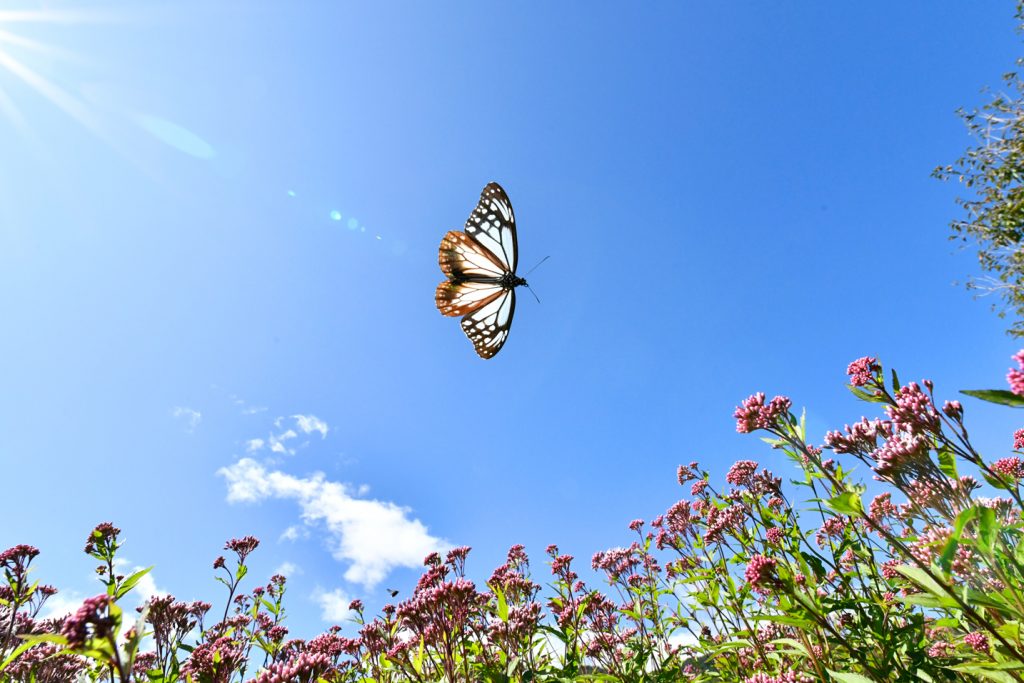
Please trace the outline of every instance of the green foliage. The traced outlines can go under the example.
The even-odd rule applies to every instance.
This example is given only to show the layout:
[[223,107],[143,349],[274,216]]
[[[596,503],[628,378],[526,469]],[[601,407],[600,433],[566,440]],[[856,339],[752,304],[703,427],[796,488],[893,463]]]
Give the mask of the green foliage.
[[[1015,318],[1008,332],[1015,337],[1024,336],[1024,251],[1021,247],[1024,236],[1024,97],[1024,81],[1016,70],[1004,75],[1005,90],[991,94],[989,101],[979,108],[958,111],[976,144],[953,164],[935,169],[933,175],[941,179],[956,178],[973,196],[958,199],[957,203],[965,210],[966,217],[951,222],[952,238],[976,245],[981,269],[992,275],[972,279],[967,286],[981,295],[995,294],[999,302],[992,306],[1004,318],[1009,312]],[[1017,6],[1016,19],[1024,23],[1024,1]],[[1024,59],[1018,59],[1016,67],[1024,66]]]

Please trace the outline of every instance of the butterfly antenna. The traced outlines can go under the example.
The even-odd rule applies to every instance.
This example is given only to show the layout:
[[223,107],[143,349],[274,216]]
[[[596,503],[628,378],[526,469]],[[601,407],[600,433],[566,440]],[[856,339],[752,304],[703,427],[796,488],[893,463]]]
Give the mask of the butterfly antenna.
[[551,257],[549,256],[551,255],[547,256],[546,256],[532,268],[526,273],[527,276],[535,270],[544,262]]
[[534,291],[529,285],[525,285],[526,287],[536,299],[538,304],[541,303],[539,298]]

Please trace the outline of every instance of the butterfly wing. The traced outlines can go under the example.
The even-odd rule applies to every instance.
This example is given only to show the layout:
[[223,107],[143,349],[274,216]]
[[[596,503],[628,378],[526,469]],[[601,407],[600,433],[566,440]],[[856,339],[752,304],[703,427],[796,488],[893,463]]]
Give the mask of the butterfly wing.
[[501,295],[504,290],[500,285],[494,283],[467,281],[445,281],[438,285],[435,292],[435,302],[439,311],[446,316],[465,316],[489,304]]
[[483,190],[479,201],[465,225],[465,233],[473,238],[487,250],[491,252],[506,272],[515,273],[517,264],[517,238],[514,214],[509,198],[499,183],[491,182]]
[[461,280],[469,278],[489,278],[500,279],[504,273],[505,267],[497,255],[486,248],[473,238],[462,232],[449,230],[442,239],[439,249],[439,266],[446,276],[455,280]]
[[474,346],[476,351],[481,358],[488,359],[496,355],[508,338],[515,309],[515,289],[499,289],[499,294],[465,316],[461,322],[463,330]]

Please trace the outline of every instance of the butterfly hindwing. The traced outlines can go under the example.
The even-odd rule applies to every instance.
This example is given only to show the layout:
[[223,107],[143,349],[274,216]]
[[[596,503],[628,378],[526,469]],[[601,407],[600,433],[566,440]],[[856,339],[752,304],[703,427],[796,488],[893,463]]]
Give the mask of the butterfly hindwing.
[[476,240],[499,259],[504,270],[513,273],[517,270],[517,239],[514,213],[508,196],[499,184],[492,182],[485,187],[478,203],[466,223],[464,232]]
[[499,296],[465,316],[461,322],[463,330],[474,345],[475,350],[481,358],[488,359],[497,354],[508,337],[515,309],[515,289],[502,289]]
[[439,311],[446,316],[465,316],[490,303],[505,291],[500,285],[492,283],[465,281],[461,282],[445,281],[438,285],[435,292],[435,302]]

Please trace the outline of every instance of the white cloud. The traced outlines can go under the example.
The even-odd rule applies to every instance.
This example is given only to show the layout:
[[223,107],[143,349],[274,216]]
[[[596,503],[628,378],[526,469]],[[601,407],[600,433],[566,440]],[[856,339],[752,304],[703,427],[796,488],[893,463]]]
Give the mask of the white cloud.
[[298,436],[294,430],[289,429],[278,435],[269,435],[269,446],[271,451],[277,453],[294,455],[296,450],[287,448],[283,443]]
[[338,588],[331,591],[325,591],[317,585],[311,597],[321,607],[321,618],[325,621],[337,624],[354,616],[348,607],[352,600],[342,589]]
[[[48,598],[44,604],[40,614],[40,619],[60,618],[76,612],[82,605],[87,596],[73,590],[63,590]],[[137,615],[129,606],[139,606],[148,601],[154,596],[169,594],[164,590],[157,587],[152,572],[147,572],[125,597],[121,605],[125,610],[127,620],[131,621],[135,619]],[[132,563],[126,559],[116,558],[115,563],[115,573],[126,576],[130,576],[143,568]],[[97,583],[94,591],[91,595],[102,592],[102,587]]]
[[424,557],[432,551],[444,551],[451,546],[444,540],[431,536],[423,523],[409,516],[410,510],[390,502],[355,498],[345,484],[326,480],[321,472],[306,478],[296,477],[281,471],[268,469],[251,458],[243,458],[231,466],[219,469],[217,473],[226,479],[228,487],[227,500],[231,502],[256,502],[269,498],[295,498],[301,508],[303,521],[308,525],[323,524],[330,536],[329,544],[332,554],[336,559],[349,565],[344,574],[345,579],[372,589],[395,567],[419,567]]
[[246,445],[246,452],[254,452],[262,449],[265,443],[263,439],[257,438],[247,440]]
[[298,525],[292,525],[285,529],[279,537],[279,541],[287,540],[288,541],[295,541],[301,538],[304,539],[309,537],[309,531],[306,527]]
[[173,409],[172,414],[175,419],[179,419],[185,422],[187,432],[192,433],[201,421],[202,416],[199,411],[186,407],[179,407]]
[[[136,605],[140,605],[146,602],[151,598],[155,596],[164,596],[169,594],[168,591],[158,588],[155,581],[152,571],[143,575],[129,594],[128,601],[133,601]],[[138,566],[125,559],[118,558],[114,560],[117,573],[122,574],[127,577],[145,568]]]
[[297,565],[287,560],[277,567],[273,574],[279,574],[287,577],[291,577],[299,575],[303,573],[303,570]]
[[49,597],[44,604],[39,618],[44,619],[60,618],[76,612],[82,605],[86,596],[81,594],[76,591],[68,591],[62,590],[54,595]]
[[322,438],[326,438],[329,428],[325,422],[313,415],[306,415],[298,414],[292,416],[296,421],[298,428],[305,434],[310,434],[315,431],[320,433]]

